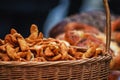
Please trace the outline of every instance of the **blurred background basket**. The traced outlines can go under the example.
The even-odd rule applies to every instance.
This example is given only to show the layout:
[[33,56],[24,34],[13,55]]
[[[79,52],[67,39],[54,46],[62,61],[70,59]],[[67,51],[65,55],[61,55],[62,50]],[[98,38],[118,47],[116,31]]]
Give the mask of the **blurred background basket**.
[[[66,23],[75,22],[86,24],[91,26],[94,27],[98,28],[100,31],[104,32],[104,28],[106,24],[106,15],[104,11],[100,11],[96,10],[97,11],[88,11],[73,15],[70,16],[66,18],[51,28],[51,30],[50,30],[48,35],[50,36],[48,37],[53,37],[54,38],[60,34],[64,32],[64,27],[68,24]],[[117,15],[111,14],[111,21],[113,21],[117,19],[118,18],[120,17]]]

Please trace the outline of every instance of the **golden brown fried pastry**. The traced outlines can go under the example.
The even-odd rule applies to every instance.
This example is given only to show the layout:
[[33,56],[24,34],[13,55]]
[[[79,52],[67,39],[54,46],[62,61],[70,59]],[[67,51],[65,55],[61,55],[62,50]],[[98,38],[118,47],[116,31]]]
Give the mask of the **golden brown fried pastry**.
[[10,34],[12,34],[12,35],[18,32],[13,28],[10,30]]
[[50,49],[48,46],[45,50],[44,54],[46,55],[44,56],[50,56],[48,57],[54,56],[54,54]]
[[[85,29],[86,32],[82,31],[71,31],[71,26],[70,29],[70,33],[68,30],[66,34],[65,32],[65,36],[66,42],[65,40],[61,40],[52,38],[44,38],[43,34],[42,33],[38,31],[38,27],[37,26],[33,24],[30,29],[30,33],[29,37],[24,38],[23,36],[14,29],[11,29],[10,34],[7,34],[4,39],[3,41],[1,38],[0,43],[0,60],[5,61],[41,61],[39,62],[46,61],[53,61],[68,60],[72,60],[83,59],[84,54],[85,56],[85,58],[97,57],[98,56],[101,54],[103,54],[103,52],[99,51],[101,50],[96,48],[103,46],[100,41],[96,39],[96,36],[92,35],[85,27],[81,29]],[[80,48],[82,44],[86,49]],[[73,25],[79,26],[79,24],[75,24]],[[79,48],[79,49],[76,47],[77,45]],[[90,34],[88,34],[89,32]]]
[[0,59],[3,61],[10,61],[10,59],[6,53],[4,53],[0,52]]
[[16,60],[20,58],[21,57],[17,56],[17,54],[14,48],[13,48],[8,44],[6,47],[6,51],[8,56],[13,60]]
[[29,45],[28,47],[27,43],[24,38],[20,37],[18,38],[18,42],[20,46],[21,51],[25,51],[29,50]]
[[30,34],[28,38],[25,39],[30,42],[33,40],[37,39],[38,35],[38,27],[34,24],[32,24],[30,28]]
[[92,47],[91,47],[83,54],[82,58],[90,58],[94,56],[95,55],[96,47],[94,46]]
[[0,45],[4,45],[5,43],[5,41],[1,39],[0,40]]

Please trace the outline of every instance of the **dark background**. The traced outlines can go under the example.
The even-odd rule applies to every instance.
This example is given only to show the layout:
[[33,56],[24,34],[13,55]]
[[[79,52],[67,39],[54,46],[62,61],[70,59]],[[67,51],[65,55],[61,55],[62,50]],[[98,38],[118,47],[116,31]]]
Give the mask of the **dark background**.
[[[59,1],[60,0],[31,0],[27,1],[23,0],[3,0],[5,1],[0,0],[0,38],[4,38],[5,35],[8,34],[11,28],[14,28],[25,37],[27,37],[29,35],[29,31],[31,24],[35,24],[39,27],[39,31],[43,32],[43,26],[45,21],[48,14],[54,7],[58,5]],[[67,15],[68,16],[78,13],[79,13],[79,9],[82,3],[82,0],[70,0],[70,4],[69,11]],[[110,8],[112,12],[112,13],[116,14],[120,14],[120,1],[118,0],[110,0],[109,5],[110,3]]]

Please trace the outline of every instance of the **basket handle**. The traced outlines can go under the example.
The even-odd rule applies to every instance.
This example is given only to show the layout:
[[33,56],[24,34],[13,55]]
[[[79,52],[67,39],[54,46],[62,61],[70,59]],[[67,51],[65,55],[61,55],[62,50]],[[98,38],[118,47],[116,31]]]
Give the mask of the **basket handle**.
[[110,11],[108,3],[108,0],[103,0],[104,5],[106,13],[106,53],[109,53],[110,49],[110,45],[111,37],[111,18]]

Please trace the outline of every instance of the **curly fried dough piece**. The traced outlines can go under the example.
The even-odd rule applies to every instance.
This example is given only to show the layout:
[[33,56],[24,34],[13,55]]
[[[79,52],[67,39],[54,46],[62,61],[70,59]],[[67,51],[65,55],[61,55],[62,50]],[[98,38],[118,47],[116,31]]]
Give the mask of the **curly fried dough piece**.
[[45,50],[44,54],[46,55],[44,56],[52,57],[50,56],[54,56],[54,54],[50,49],[48,46]]
[[43,39],[44,37],[42,32],[41,31],[38,35],[38,39]]
[[27,53],[26,59],[29,61],[34,57],[32,52],[29,50],[25,53]]
[[6,46],[9,44],[5,44],[0,46],[0,51],[6,52]]
[[2,60],[3,61],[10,61],[10,59],[6,53],[0,53],[0,57]]
[[13,33],[15,34],[8,34],[6,35],[4,40],[6,44],[7,43],[8,43],[14,46],[18,45],[18,43],[17,39],[18,35],[21,35],[17,33]]
[[76,58],[68,54],[68,60],[76,60]]
[[96,47],[92,47],[90,48],[83,54],[82,58],[90,58],[94,56],[95,55]]
[[25,40],[22,36],[20,36],[16,39],[18,39],[18,42],[20,46],[21,51],[25,51],[29,50],[29,46],[28,46],[26,41]]
[[50,60],[55,61],[57,61],[61,59],[63,57],[61,56],[63,55],[59,54],[55,56]]
[[25,58],[27,54],[26,52],[17,52],[17,56],[19,56],[21,58]]
[[80,52],[76,52],[74,55],[75,58],[77,59],[81,59],[84,53]]
[[35,57],[33,61],[38,61],[42,62],[47,61],[44,57],[36,57],[36,59]]
[[5,37],[4,41],[6,42],[4,43],[8,43],[13,44],[13,42],[11,38],[11,34],[7,34]]
[[0,40],[0,45],[4,45],[5,43],[5,41],[1,39]]
[[21,57],[17,56],[16,50],[9,45],[7,45],[6,48],[7,53],[10,58],[14,60],[19,59]]
[[38,55],[41,57],[45,57],[44,53],[44,49],[42,48],[41,47],[38,51]]
[[68,58],[68,47],[64,44],[66,43],[61,43],[60,48],[61,52],[60,52],[62,55],[62,60],[67,60]]
[[18,32],[13,28],[10,30],[10,34],[12,34],[12,35]]
[[39,33],[38,28],[35,24],[32,24],[30,29],[30,33],[31,33],[29,37],[25,39],[27,40],[30,41],[28,40],[33,40],[37,39],[38,35],[38,31]]
[[33,54],[29,49],[28,51],[20,52],[17,53],[17,56],[21,57],[19,58],[24,58],[25,60],[30,61],[33,56]]
[[103,50],[100,48],[96,48],[95,54],[94,57],[98,57],[96,56],[101,55],[103,54]]
[[18,35],[17,31],[15,29],[11,29],[11,34],[7,34],[4,39],[4,43],[8,43],[14,46],[18,43],[17,42],[16,35]]

